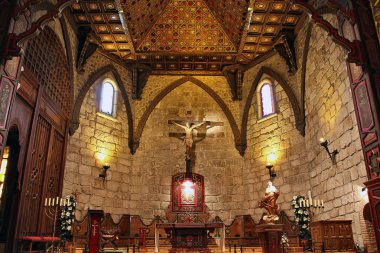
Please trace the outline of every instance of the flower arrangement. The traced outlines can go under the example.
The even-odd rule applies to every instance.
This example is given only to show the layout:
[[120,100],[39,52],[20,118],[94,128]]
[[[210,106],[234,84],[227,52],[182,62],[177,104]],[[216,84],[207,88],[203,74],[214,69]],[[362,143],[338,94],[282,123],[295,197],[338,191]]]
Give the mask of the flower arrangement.
[[62,209],[61,216],[61,239],[63,243],[72,239],[72,231],[75,213],[76,201],[74,195],[68,195],[65,200],[65,204]]
[[301,240],[306,240],[310,241],[311,237],[309,223],[311,219],[310,218],[310,212],[308,208],[304,206],[302,207],[299,205],[300,201],[305,200],[304,196],[299,195],[297,196],[293,196],[292,206],[294,209],[295,221],[299,228],[300,233],[299,236]]
[[280,243],[282,247],[282,248],[287,247],[289,247],[289,240],[287,234],[288,233],[283,233],[282,237],[281,235],[281,239]]

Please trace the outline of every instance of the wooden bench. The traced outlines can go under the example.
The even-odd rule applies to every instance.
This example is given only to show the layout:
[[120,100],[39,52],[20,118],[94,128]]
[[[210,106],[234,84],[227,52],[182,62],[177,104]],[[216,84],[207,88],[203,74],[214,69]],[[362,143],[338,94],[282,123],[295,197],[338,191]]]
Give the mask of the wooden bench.
[[[60,246],[61,239],[59,237],[39,236],[25,236],[20,238],[20,245],[19,252],[30,252],[28,253],[37,252],[44,252],[49,248],[49,244],[51,246],[56,246],[54,245]],[[43,249],[33,249],[33,245],[39,245],[43,244]],[[27,245],[27,251],[23,250],[25,245]]]

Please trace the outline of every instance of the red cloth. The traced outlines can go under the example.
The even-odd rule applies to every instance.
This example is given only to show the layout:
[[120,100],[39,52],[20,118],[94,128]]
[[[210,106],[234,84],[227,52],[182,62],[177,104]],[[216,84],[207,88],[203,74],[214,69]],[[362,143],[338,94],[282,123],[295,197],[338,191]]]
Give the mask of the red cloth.
[[60,238],[58,237],[39,236],[24,236],[26,237],[22,237],[21,240],[32,241],[60,241]]

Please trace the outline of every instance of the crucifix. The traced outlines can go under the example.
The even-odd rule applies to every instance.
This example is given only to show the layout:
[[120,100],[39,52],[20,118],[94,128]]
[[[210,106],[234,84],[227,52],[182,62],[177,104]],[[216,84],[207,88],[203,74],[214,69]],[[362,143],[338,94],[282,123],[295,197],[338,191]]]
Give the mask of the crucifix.
[[[191,159],[191,154],[193,146],[194,141],[193,136],[193,130],[205,126],[206,130],[214,126],[219,125],[223,125],[223,123],[207,121],[195,121],[191,120],[191,111],[188,111],[186,117],[187,115],[187,120],[169,120],[168,124],[173,124],[184,129],[185,131],[185,135],[178,138],[182,139],[186,149],[185,155],[186,167],[186,173],[189,174],[191,173],[190,165]],[[202,135],[204,135],[201,139],[201,140],[205,138],[205,133]]]
[[92,223],[93,230],[92,233],[93,231],[93,236],[96,236],[98,225],[96,221],[95,220],[93,225]]

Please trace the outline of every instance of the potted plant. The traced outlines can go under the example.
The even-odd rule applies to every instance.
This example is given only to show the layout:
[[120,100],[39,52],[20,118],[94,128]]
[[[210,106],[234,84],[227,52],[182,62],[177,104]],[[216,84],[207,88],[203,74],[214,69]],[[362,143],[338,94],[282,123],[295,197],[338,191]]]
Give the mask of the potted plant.
[[299,195],[293,197],[292,206],[294,209],[294,221],[295,221],[299,228],[299,236],[302,246],[307,249],[311,248],[311,236],[309,224],[311,219],[310,216],[310,211],[308,207],[299,205],[300,201],[305,200],[304,196]]

